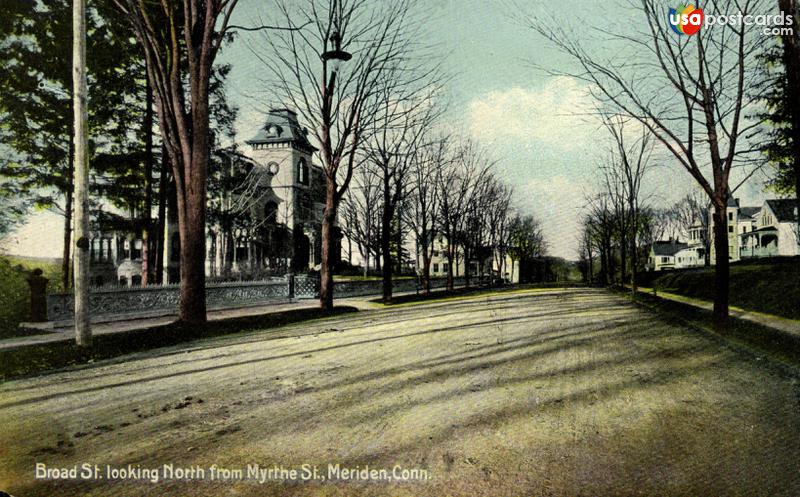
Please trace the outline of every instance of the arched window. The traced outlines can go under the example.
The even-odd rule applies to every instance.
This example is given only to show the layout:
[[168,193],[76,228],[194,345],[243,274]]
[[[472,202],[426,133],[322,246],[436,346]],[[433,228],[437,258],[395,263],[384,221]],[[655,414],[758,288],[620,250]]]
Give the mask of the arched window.
[[308,165],[305,159],[302,157],[298,163],[298,183],[305,185],[309,185],[309,170]]

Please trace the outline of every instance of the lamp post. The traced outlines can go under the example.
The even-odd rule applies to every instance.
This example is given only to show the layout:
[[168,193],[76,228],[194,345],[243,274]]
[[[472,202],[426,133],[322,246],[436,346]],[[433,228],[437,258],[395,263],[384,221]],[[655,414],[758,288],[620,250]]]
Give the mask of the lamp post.
[[[327,171],[326,178],[326,196],[322,227],[320,298],[321,308],[327,311],[333,310],[333,249],[334,227],[338,203],[336,179],[336,174],[341,156],[341,151],[334,152],[330,131],[333,127],[333,108],[334,88],[336,77],[341,68],[341,64],[351,59],[352,55],[341,48],[341,34],[338,29],[338,25],[334,25],[334,30],[329,39],[333,47],[320,55],[323,62],[323,67],[321,137],[322,152]],[[330,64],[330,78],[327,70]],[[337,4],[334,0],[334,12]]]
[[341,36],[338,31],[334,31],[329,38],[333,46],[333,50],[329,50],[321,54],[321,59],[331,65],[332,78],[339,71],[343,62],[349,61],[353,56],[349,53],[341,49]]

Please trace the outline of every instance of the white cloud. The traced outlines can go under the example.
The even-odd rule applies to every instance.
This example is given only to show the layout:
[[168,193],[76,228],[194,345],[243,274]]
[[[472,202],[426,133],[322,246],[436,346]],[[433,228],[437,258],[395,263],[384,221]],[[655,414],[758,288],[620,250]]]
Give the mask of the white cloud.
[[536,88],[514,87],[506,90],[492,91],[470,102],[468,113],[471,134],[480,141],[513,140],[525,145],[537,141],[539,145],[564,149],[573,149],[591,145],[591,138],[596,132],[596,124],[591,124],[592,118],[587,115],[593,111],[594,103],[587,89],[572,78],[564,76],[551,78],[544,86]]

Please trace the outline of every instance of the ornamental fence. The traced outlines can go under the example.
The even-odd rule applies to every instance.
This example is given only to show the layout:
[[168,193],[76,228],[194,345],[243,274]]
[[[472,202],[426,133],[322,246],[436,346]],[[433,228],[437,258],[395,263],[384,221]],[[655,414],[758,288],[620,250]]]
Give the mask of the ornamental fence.
[[[313,299],[319,296],[320,281],[318,274],[299,274],[256,281],[213,283],[206,284],[207,309],[212,310],[229,309],[259,305],[283,303],[296,299]],[[178,309],[180,288],[178,284],[168,285],[151,285],[144,287],[98,287],[90,290],[90,311],[93,321],[113,321],[171,315]],[[382,280],[350,280],[334,282],[334,298],[343,298],[376,295],[382,295]],[[65,321],[73,319],[74,298],[72,293],[55,293],[47,295],[47,321]],[[393,284],[393,292],[409,292],[421,290],[420,280],[413,278],[395,280]],[[446,278],[431,279],[431,289],[446,288]],[[454,287],[465,287],[465,278],[454,278]],[[488,282],[473,278],[471,283],[477,286]]]

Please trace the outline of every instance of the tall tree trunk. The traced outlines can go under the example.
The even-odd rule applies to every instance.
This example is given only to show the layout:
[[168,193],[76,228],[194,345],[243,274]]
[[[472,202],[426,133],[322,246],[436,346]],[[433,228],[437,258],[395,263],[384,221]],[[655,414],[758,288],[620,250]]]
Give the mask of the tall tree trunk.
[[323,214],[322,231],[321,262],[320,281],[320,306],[324,311],[329,311],[333,310],[333,294],[334,290],[332,259],[333,261],[334,239],[334,226],[336,218],[337,203],[335,182],[331,181],[326,181],[326,203]]
[[630,244],[631,256],[631,287],[632,295],[635,297],[638,287],[637,278],[638,270],[637,266],[638,262],[638,252],[636,231],[636,227],[638,224],[638,216],[634,216],[633,223],[632,223],[634,227],[631,236]]
[[467,244],[464,244],[464,266],[465,264],[464,277],[465,287],[470,288],[470,263],[469,263],[471,255],[470,251]]
[[727,325],[729,309],[729,255],[727,221],[727,205],[724,198],[714,201],[714,246],[716,258],[715,271],[715,293],[713,307],[713,317],[715,329],[722,331]]
[[403,248],[403,238],[402,221],[401,214],[399,211],[399,204],[397,209],[392,209],[397,211],[396,215],[394,216],[397,220],[396,242],[397,246],[396,267],[396,275],[402,275],[403,267],[402,269],[403,255],[402,256]]
[[454,250],[450,242],[450,238],[448,238],[448,246],[446,252],[448,264],[447,277],[446,287],[448,291],[454,290],[454,276],[453,272],[455,259],[454,254]]
[[600,246],[600,284],[605,287],[608,283],[608,254],[605,241],[604,239],[601,239]]
[[71,275],[70,266],[71,256],[72,214],[73,206],[74,176],[74,144],[70,139],[67,178],[67,189],[65,195],[64,222],[63,235],[62,268],[62,291],[67,292],[70,287]]
[[160,284],[164,284],[164,261],[165,245],[166,213],[169,185],[168,178],[170,169],[169,158],[164,146],[162,144],[162,152],[158,196],[159,194],[158,207],[158,222],[156,235],[155,276],[156,283]]
[[86,0],[73,0],[73,91],[75,174],[75,239],[73,268],[74,272],[74,288],[75,306],[74,311],[76,342],[79,347],[90,347],[92,340],[90,324],[89,293],[90,236],[89,229],[89,198],[88,193],[89,185],[87,87],[86,64]]
[[352,256],[353,252],[352,243],[352,238],[348,236],[348,266],[352,267]]
[[382,275],[382,297],[385,304],[390,303],[392,298],[392,277],[393,269],[391,253],[391,223],[393,215],[391,203],[391,193],[388,175],[384,172],[384,181],[381,235],[381,250],[383,258]]
[[[200,76],[198,81],[193,82],[192,95],[192,130],[191,137],[184,137],[190,139],[190,147],[181,147],[181,157],[171,157],[176,185],[180,243],[180,276],[180,292],[179,321],[187,325],[203,325],[206,321],[205,268],[206,246],[205,220],[206,216],[206,177],[209,153],[209,129],[208,92],[199,87],[207,78]],[[181,178],[180,184],[176,178]]]
[[142,240],[142,251],[141,284],[143,287],[149,285],[149,277],[151,270],[150,234],[151,228],[152,193],[153,187],[152,183],[153,165],[153,92],[148,78],[145,78],[146,84],[145,107],[145,111],[143,123],[145,146],[145,184],[143,217]]
[[422,275],[423,279],[423,285],[424,293],[428,296],[431,292],[431,277],[430,273],[431,263],[431,259],[426,250],[422,255],[423,263],[423,271]]
[[625,229],[623,229],[620,238],[620,285],[622,286],[626,283],[627,263],[627,238],[625,234]]
[[206,320],[205,287],[205,273],[204,269],[205,253],[205,196],[196,190],[188,195],[178,195],[179,230],[180,242],[180,296],[179,319],[182,323],[192,325],[203,324]]

